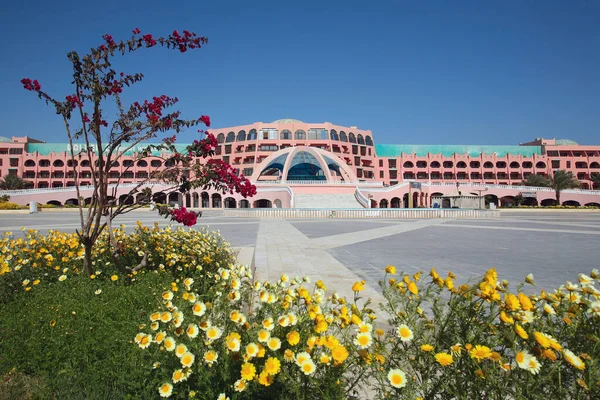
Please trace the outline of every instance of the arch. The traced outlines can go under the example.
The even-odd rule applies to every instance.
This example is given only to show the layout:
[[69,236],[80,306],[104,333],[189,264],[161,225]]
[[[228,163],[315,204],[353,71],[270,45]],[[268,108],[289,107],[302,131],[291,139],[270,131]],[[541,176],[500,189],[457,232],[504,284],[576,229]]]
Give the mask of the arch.
[[[43,159],[39,161],[39,166],[42,167],[49,167],[50,165],[50,160],[46,159]],[[89,167],[89,163],[88,161],[88,165]]]
[[525,161],[522,163],[522,167],[528,169],[532,168],[533,167],[533,163],[530,161]]
[[427,168],[427,161],[421,160],[417,161],[416,164],[417,168]]
[[578,201],[572,200],[567,200],[562,203],[563,206],[571,206],[580,207],[581,205]]
[[220,194],[219,193],[215,193],[211,195],[212,204],[212,208],[222,208],[222,198]]
[[237,139],[235,139],[239,142],[240,141],[245,141],[246,139],[246,134],[245,130],[240,130],[237,135]]
[[403,168],[413,168],[414,166],[412,162],[411,161],[407,161],[403,163]]
[[192,195],[192,200],[193,204],[192,207],[195,208],[199,208],[199,194],[197,192],[193,192]]
[[156,168],[158,168],[162,166],[162,162],[163,161],[159,160],[154,159],[156,160],[151,160],[151,164],[150,162],[151,167]]
[[62,203],[60,201],[56,200],[51,200],[46,203],[46,204],[51,205],[62,207]]
[[575,163],[575,168],[580,169],[586,169],[588,168],[588,164],[587,163],[583,161],[580,161]]
[[299,130],[301,129],[297,130],[296,130],[294,134],[294,139],[297,140],[305,140],[306,138],[306,132],[303,130]]
[[52,185],[53,188],[59,188],[63,187],[63,183],[61,182],[53,182]]
[[250,208],[250,202],[246,199],[241,199],[239,203],[239,208]]
[[28,160],[26,160],[24,164],[25,167],[35,167],[36,165],[35,161],[30,159]]
[[491,169],[495,167],[494,166],[492,162],[488,161],[484,163],[483,167],[487,169]]
[[437,161],[432,161],[430,164],[430,168],[440,168],[440,163]]
[[143,193],[138,193],[135,197],[135,202],[138,203],[145,204],[149,203],[150,198],[149,197],[147,193],[141,192]]
[[591,164],[590,162],[590,169],[600,169],[600,163],[596,162],[592,162]]
[[130,205],[134,204],[134,198],[132,195],[126,194],[122,194],[124,195],[119,196],[119,205],[121,205],[125,204]]
[[234,142],[235,140],[235,133],[232,131],[231,131],[227,134],[225,142],[228,143]]
[[536,168],[544,169],[546,168],[546,164],[544,162],[540,161],[536,163]]
[[72,199],[68,199],[65,201],[65,205],[68,205],[75,206],[79,205],[79,202],[77,198],[70,198]]
[[168,204],[175,203],[179,205],[180,206],[182,206],[179,192],[171,192],[168,196]]
[[393,197],[390,202],[390,208],[400,208],[401,203],[401,199],[398,197]]
[[503,207],[512,207],[516,206],[516,201],[515,197],[510,195],[507,195],[502,197],[501,196],[500,200]]
[[522,202],[521,204],[525,206],[538,206],[538,201],[536,198],[532,197],[525,197]]
[[290,130],[286,129],[285,129],[280,132],[280,139],[283,140],[291,140],[292,138],[292,133]]
[[152,195],[153,202],[160,204],[166,204],[167,202],[167,197],[165,193],[163,192],[157,192]]
[[126,167],[132,167],[134,166],[134,162],[135,161],[131,160],[128,159],[123,161],[123,166]]
[[61,160],[55,160],[52,164],[53,167],[64,167],[64,162]]
[[586,203],[585,206],[588,207],[593,207],[600,208],[600,203],[594,202],[589,202],[591,203]]
[[550,198],[549,198],[541,201],[540,205],[544,207],[553,206],[557,204],[557,203],[556,199]]
[[270,200],[266,199],[259,199],[255,201],[254,202],[254,208],[272,208],[272,203]]
[[485,204],[487,206],[488,206],[492,203],[494,203],[497,207],[499,204],[498,200],[499,200],[498,196],[494,194],[488,194],[484,196]]
[[470,161],[470,168],[480,168],[481,165],[479,161]]
[[191,196],[191,195],[188,191],[185,195],[185,207],[190,208],[192,207]]
[[116,160],[112,162],[111,167],[111,168],[116,167],[120,167],[120,162],[117,160]]
[[235,199],[232,197],[226,197],[223,202],[224,204],[224,208],[236,208],[237,203]]
[[275,208],[282,208],[282,203],[280,199],[275,199],[273,203]]
[[512,169],[516,169],[520,168],[520,164],[518,162],[514,161],[510,163],[510,168]]
[[333,130],[330,130],[330,139],[332,140],[339,141],[339,136],[336,130],[331,129]]
[[379,208],[388,208],[388,200],[386,199],[381,199],[379,202]]
[[364,145],[365,143],[364,138],[362,134],[358,134],[357,136],[357,140],[358,144],[360,144]]
[[504,161],[500,161],[496,162],[496,168],[506,168],[506,162]]
[[356,138],[354,134],[355,133],[350,132],[348,136],[348,141],[351,143],[356,143]]
[[217,136],[217,141],[219,144],[224,143],[225,139],[225,137],[224,133],[219,133]]
[[252,129],[248,132],[247,141],[253,140],[256,140],[257,138],[257,133],[256,129]]
[[452,161],[446,160],[448,161],[443,161],[443,167],[446,168],[453,168],[454,164]]
[[92,198],[90,197],[88,197],[84,199],[84,205],[90,205],[92,200]]
[[[148,165],[147,161],[143,160],[139,160],[137,163],[137,167],[139,167],[144,168],[148,166]],[[159,160],[159,165],[157,166],[160,166],[160,162]],[[158,160],[153,160],[156,161]]]
[[206,192],[202,192],[201,195],[201,207],[204,208],[210,208],[210,197],[208,193]]
[[467,166],[465,162],[463,161],[459,161],[457,164],[457,168],[463,169],[467,168]]
[[344,131],[340,131],[340,136],[339,134],[340,140],[340,141],[344,142],[348,142],[348,138],[345,132]]
[[373,141],[371,137],[372,136],[366,135],[365,137],[365,141],[367,146],[373,146]]

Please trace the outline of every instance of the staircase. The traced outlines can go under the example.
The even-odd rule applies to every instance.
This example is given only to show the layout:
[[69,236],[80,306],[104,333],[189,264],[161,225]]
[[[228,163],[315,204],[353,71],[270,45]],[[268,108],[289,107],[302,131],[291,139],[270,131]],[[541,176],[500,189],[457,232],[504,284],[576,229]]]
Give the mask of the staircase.
[[360,208],[364,208],[356,199],[354,193],[336,194],[300,194],[296,193],[294,197],[295,204],[295,208],[315,208],[320,209],[324,208],[339,209]]

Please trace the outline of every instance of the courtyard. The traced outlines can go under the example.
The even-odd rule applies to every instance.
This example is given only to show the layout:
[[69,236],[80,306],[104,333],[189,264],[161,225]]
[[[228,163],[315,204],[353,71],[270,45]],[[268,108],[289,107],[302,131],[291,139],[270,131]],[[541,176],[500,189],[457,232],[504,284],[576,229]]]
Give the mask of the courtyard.
[[[383,275],[383,270],[389,263],[406,272],[428,271],[433,267],[442,274],[452,271],[462,280],[481,275],[490,268],[497,268],[500,278],[518,284],[530,272],[535,275],[537,289],[553,289],[567,281],[576,281],[578,272],[588,273],[598,267],[597,248],[600,232],[600,213],[555,211],[548,212],[526,211],[502,211],[500,219],[417,219],[405,220],[383,219],[338,220],[318,219],[260,219],[224,217],[220,211],[207,211],[193,229],[207,228],[219,232],[239,252],[240,262],[254,265],[258,279],[275,279],[283,273],[292,276],[309,276],[314,280],[323,279],[331,289],[345,295],[351,295],[350,287],[355,280],[364,279],[368,285],[365,293],[376,300],[380,298],[378,282]],[[38,230],[44,233],[51,229],[73,233],[78,226],[78,213],[73,211],[44,211],[38,214],[2,214],[0,221],[0,232],[10,231],[19,236],[21,227]],[[137,211],[119,217],[116,222],[132,230],[138,220],[149,226],[156,222],[163,227],[171,223],[150,211]]]

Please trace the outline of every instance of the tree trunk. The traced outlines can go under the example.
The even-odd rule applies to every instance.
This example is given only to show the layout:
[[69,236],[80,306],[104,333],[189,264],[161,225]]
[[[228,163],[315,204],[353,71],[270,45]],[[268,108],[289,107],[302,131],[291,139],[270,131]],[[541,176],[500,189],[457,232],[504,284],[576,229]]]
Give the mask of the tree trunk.
[[90,276],[94,274],[94,272],[92,264],[92,246],[93,248],[91,241],[87,240],[83,241],[85,253],[84,258],[84,267],[89,277]]
[[557,205],[561,206],[559,205],[561,205],[560,200],[560,191],[558,190],[556,190],[556,197]]

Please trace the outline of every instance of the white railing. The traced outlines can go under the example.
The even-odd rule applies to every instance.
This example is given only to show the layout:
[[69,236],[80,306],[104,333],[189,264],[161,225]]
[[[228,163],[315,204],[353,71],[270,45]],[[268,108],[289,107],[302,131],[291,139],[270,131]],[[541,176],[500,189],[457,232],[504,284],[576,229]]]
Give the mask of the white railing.
[[500,214],[498,210],[479,209],[327,209],[305,208],[301,209],[269,208],[259,208],[243,209],[240,208],[236,209],[223,209],[224,216],[254,218],[387,218],[393,218],[406,219],[417,218],[421,219],[428,218],[482,218],[499,217]]
[[370,208],[370,201],[361,193],[359,188],[357,187],[355,191],[355,197],[358,202],[362,204],[364,208]]
[[[35,194],[52,193],[73,191],[77,190],[75,186],[68,186],[70,187],[48,188],[27,189],[19,190],[0,190],[0,195],[4,195],[4,194],[12,196],[27,195]],[[163,182],[145,182],[141,186],[139,182],[137,183],[131,183],[109,184],[107,188],[122,187],[133,187],[140,186],[140,187],[156,185],[169,185]],[[94,190],[94,185],[83,185],[85,186],[80,186],[80,190],[84,191],[89,190]]]
[[[461,184],[457,187],[483,187],[496,188],[516,190],[527,191],[531,191],[554,192],[554,189],[547,187],[541,187],[518,185],[485,184],[481,183],[462,183],[458,182]],[[600,190],[574,189],[566,189],[561,191],[563,193],[567,193],[600,195]],[[438,182],[436,183],[424,183],[423,181],[422,185],[427,186],[451,186],[456,187],[456,183],[442,183]]]
[[251,182],[255,185],[317,185],[329,185],[352,186],[356,186],[365,182],[351,181],[338,181],[316,180],[300,180],[296,181],[278,180],[274,180],[272,181],[259,181]]

